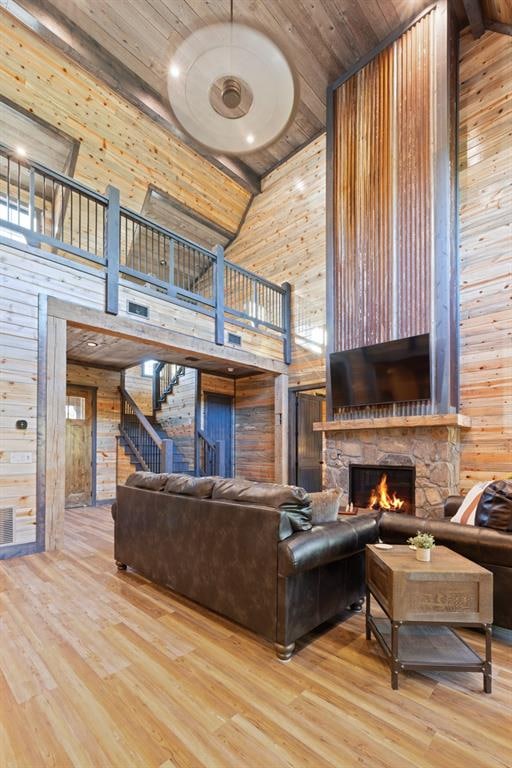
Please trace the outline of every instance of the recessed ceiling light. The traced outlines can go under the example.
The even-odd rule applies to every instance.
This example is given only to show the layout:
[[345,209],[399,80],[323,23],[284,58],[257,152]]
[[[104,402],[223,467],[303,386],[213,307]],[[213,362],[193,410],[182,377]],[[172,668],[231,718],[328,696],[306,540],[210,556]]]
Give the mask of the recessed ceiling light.
[[246,142],[249,144],[253,144],[255,140],[255,138],[253,134],[248,134],[246,137]]
[[171,65],[170,70],[170,75],[175,79],[179,78],[180,74],[180,68],[176,65]]
[[25,148],[21,146],[17,146],[15,150],[17,156],[22,157],[26,157],[27,153],[26,149]]
[[87,346],[92,347],[96,347],[99,345],[95,342],[93,341],[90,341],[86,342]]
[[233,367],[229,367],[228,366],[227,371],[231,373],[234,372],[234,368]]

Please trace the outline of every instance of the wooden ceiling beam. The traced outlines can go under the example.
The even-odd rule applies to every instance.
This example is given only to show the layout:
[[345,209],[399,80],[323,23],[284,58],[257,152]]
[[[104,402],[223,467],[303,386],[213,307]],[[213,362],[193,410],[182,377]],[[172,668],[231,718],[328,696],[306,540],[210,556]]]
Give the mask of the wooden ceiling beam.
[[476,39],[480,38],[485,31],[484,21],[481,7],[480,0],[463,0],[464,6],[473,36]]
[[254,195],[260,192],[260,179],[256,173],[240,160],[234,157],[229,157],[212,155],[179,128],[170,109],[161,95],[130,70],[91,37],[69,19],[56,10],[48,0],[0,0],[0,6],[51,45],[61,51],[95,77],[103,82],[201,156]]

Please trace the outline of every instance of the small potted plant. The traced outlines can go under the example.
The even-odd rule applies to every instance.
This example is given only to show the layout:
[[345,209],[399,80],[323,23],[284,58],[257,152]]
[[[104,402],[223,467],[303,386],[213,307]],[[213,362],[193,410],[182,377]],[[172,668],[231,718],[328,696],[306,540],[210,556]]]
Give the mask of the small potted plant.
[[416,550],[416,559],[423,562],[430,562],[431,558],[431,551],[435,544],[435,540],[433,535],[428,533],[423,533],[418,530],[416,535],[408,539],[407,543]]

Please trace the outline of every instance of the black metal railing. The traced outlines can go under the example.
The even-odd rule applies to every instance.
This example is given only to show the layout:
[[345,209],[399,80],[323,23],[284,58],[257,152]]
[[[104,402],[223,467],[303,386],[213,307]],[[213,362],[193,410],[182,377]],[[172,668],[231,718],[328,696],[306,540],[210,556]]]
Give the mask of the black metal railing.
[[109,186],[104,196],[61,174],[19,156],[0,144],[0,237],[21,241],[28,245],[48,252],[50,258],[59,258],[102,271],[106,279],[106,312],[118,314],[120,277],[138,290],[151,292],[165,299],[210,316],[215,319],[215,340],[220,345],[224,345],[224,324],[226,320],[232,324],[255,328],[260,332],[280,335],[284,343],[284,360],[290,363],[290,285],[279,286],[226,260],[221,245],[210,251],[120,205],[118,189]]
[[162,439],[124,387],[120,387],[121,401],[121,420],[119,426],[120,434],[125,440],[129,449],[137,461],[145,471],[160,472],[173,472],[173,439]]
[[178,384],[181,377],[185,374],[186,370],[184,366],[163,362],[158,362],[153,369],[152,388],[153,410],[158,410],[173,391],[174,387]]
[[226,468],[225,455],[225,445],[224,441],[211,441],[206,435],[202,429],[197,429],[197,447],[198,469],[198,474],[202,476],[209,476],[216,475],[221,477],[225,475]]

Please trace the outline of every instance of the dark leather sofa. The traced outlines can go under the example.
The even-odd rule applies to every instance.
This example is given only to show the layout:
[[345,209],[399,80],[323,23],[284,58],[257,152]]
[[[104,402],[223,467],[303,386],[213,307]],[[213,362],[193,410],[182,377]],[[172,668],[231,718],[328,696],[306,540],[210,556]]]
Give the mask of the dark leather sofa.
[[312,527],[308,531],[291,532],[287,515],[282,509],[247,501],[247,494],[240,501],[197,497],[125,485],[117,487],[117,500],[112,509],[115,525],[115,558],[119,569],[130,566],[151,580],[165,585],[196,602],[231,619],[272,641],[281,660],[289,660],[297,639],[349,607],[360,609],[364,594],[364,556],[366,544],[378,541],[377,517],[371,515]]
[[[494,608],[494,622],[497,626],[512,629],[512,536],[510,532],[475,526],[452,523],[448,520],[426,519],[386,512],[381,515],[379,522],[379,531],[382,541],[386,543],[403,543],[418,530],[428,532],[434,535],[437,544],[444,545],[493,572]],[[463,496],[450,496],[445,503],[445,518],[453,516],[462,502]]]

